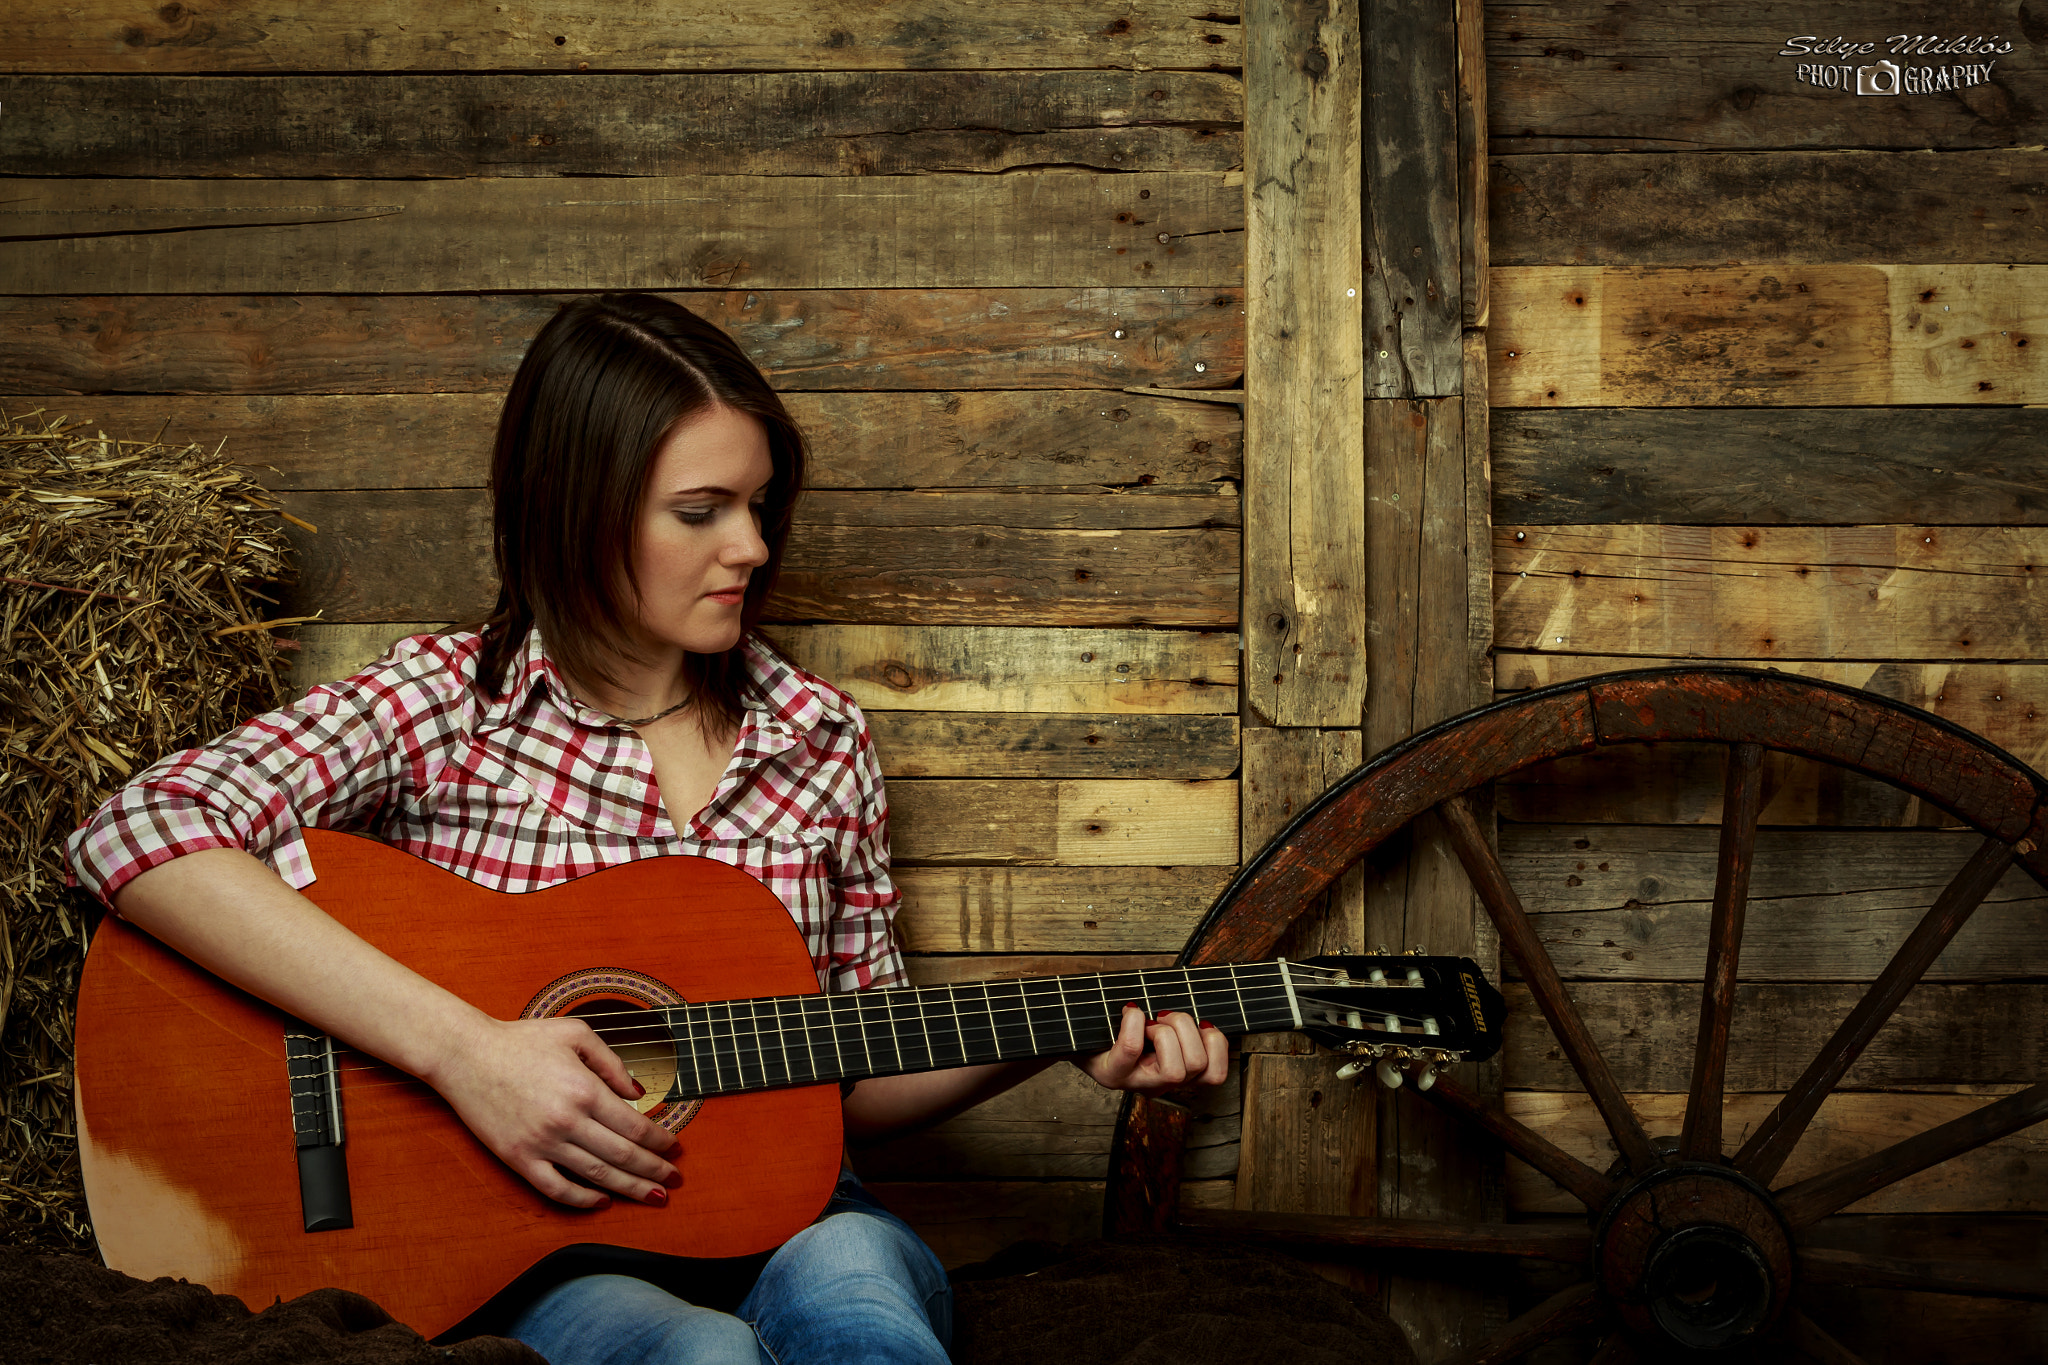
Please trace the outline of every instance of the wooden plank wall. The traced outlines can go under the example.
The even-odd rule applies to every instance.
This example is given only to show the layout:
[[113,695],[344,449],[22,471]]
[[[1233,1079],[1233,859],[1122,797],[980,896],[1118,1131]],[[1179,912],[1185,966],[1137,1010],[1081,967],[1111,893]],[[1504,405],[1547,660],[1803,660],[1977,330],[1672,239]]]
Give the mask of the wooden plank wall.
[[[2038,578],[2048,562],[2048,380],[2040,353],[2048,320],[2048,225],[2028,189],[2044,176],[2041,34],[2018,4],[1818,8],[1787,2],[1615,6],[1572,3],[1486,6],[1491,174],[1493,477],[1496,687],[1503,694],[1609,669],[1699,658],[1759,663],[1869,688],[1955,719],[2039,767],[2048,757],[2048,656]],[[1720,755],[1679,751],[1572,759],[1501,785],[1501,848],[1566,978],[1654,1134],[1677,1132],[1690,1065],[1720,802]],[[1887,787],[1771,759],[1731,1054],[1731,1142],[1787,1087],[1967,852],[1941,816]],[[2039,1077],[2048,1043],[2048,899],[2024,876],[2005,881],[1823,1112],[1794,1165],[1831,1165]],[[1834,1236],[1863,1251],[2040,1261],[2048,1241],[2048,1133],[2036,1129],[1917,1177],[1859,1206]],[[2048,1315],[2036,1307],[1908,1293],[1841,1292],[1815,1314],[1866,1360],[1992,1361],[2048,1354]],[[1839,34],[1863,41],[1906,32],[2009,40],[1986,82],[1958,92],[1870,98],[1800,82],[1786,36]],[[1613,1155],[1525,993],[1511,984],[1518,1007],[1505,1066],[1508,1108],[1601,1167]],[[1548,1181],[1517,1165],[1509,1172],[1509,1207],[1531,1217],[1566,1207]]]
[[[802,505],[772,632],[799,660],[851,690],[871,715],[890,790],[913,976],[926,981],[1164,961],[1239,862],[1238,641],[1243,426],[1237,405],[1146,393],[1236,388],[1244,368],[1241,29],[1234,5],[924,0],[887,6],[745,0],[720,7],[459,6],[425,26],[405,3],[373,0],[346,9],[90,4],[19,11],[0,95],[0,167],[12,178],[0,232],[0,408],[65,412],[118,434],[224,441],[299,517],[303,581],[274,614],[321,614],[303,630],[299,682],[341,675],[409,631],[475,616],[488,605],[486,458],[497,403],[530,337],[564,295],[624,287],[666,290],[730,328],[785,393],[816,444],[813,489]],[[1022,1237],[1068,1239],[1097,1229],[1113,1098],[1062,1069],[933,1132],[868,1152],[862,1168],[955,1264]],[[1197,1123],[1187,1198],[1227,1204],[1238,1144],[1234,1086]]]

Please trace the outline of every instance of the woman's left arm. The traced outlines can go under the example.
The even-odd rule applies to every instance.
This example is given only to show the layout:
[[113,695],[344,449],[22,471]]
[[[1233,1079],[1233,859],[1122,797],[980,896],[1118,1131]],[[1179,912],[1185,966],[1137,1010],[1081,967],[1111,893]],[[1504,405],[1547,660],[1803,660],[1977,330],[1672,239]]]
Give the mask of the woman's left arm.
[[[1222,1032],[1183,1013],[1170,1013],[1149,1021],[1141,1008],[1129,1004],[1124,1010],[1117,1039],[1109,1049],[1091,1056],[1070,1058],[1074,1065],[1106,1088],[1151,1095],[1189,1086],[1216,1086],[1229,1076],[1228,1044]],[[845,1098],[844,1109],[848,1137],[857,1142],[875,1141],[903,1131],[935,1123],[990,1099],[1060,1060],[1060,1058],[998,1063],[864,1080]]]

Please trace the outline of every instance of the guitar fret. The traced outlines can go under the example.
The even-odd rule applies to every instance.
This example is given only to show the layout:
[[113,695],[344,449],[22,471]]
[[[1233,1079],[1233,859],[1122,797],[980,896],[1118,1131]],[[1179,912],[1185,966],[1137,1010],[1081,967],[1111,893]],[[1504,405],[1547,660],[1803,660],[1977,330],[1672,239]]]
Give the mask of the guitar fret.
[[1059,1006],[1066,1023],[1070,1052],[1078,1053],[1080,1049],[1075,1033],[1072,1010],[1068,1003],[1065,986],[1061,978],[1054,978],[1053,983],[1059,997]]

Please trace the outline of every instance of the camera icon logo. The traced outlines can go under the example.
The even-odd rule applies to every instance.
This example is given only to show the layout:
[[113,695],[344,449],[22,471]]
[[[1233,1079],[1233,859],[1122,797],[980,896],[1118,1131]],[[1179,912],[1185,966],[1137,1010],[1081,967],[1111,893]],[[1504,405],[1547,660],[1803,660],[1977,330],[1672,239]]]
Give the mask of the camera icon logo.
[[1896,95],[1901,93],[1901,69],[1896,63],[1881,59],[1872,65],[1857,67],[1856,72],[1856,94],[1861,95]]

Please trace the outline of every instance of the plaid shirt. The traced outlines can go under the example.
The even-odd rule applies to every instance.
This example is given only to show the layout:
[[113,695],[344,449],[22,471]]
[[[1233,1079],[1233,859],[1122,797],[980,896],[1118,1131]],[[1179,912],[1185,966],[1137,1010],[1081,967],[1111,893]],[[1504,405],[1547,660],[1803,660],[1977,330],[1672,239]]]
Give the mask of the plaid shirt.
[[206,747],[171,754],[103,804],[66,846],[73,878],[105,901],[140,872],[186,853],[219,846],[246,848],[297,888],[315,880],[299,830],[309,826],[366,833],[496,890],[524,892],[642,857],[676,853],[708,856],[746,870],[779,896],[805,937],[822,986],[836,991],[891,986],[906,980],[890,927],[900,897],[889,877],[886,796],[864,720],[853,700],[749,639],[742,646],[751,682],[734,754],[708,805],[678,832],[660,803],[646,746],[634,730],[574,699],[534,632],[513,661],[505,697],[486,702],[471,685],[481,636],[461,633],[411,637],[358,675],[318,687],[293,706],[258,717]]

